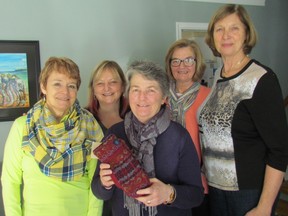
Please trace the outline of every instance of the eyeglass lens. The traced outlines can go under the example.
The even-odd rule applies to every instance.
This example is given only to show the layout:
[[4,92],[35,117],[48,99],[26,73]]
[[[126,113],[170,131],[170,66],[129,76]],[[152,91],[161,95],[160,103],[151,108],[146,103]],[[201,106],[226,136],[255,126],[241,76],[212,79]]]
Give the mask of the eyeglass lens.
[[183,60],[179,59],[176,58],[171,60],[171,65],[174,66],[178,66],[182,63],[180,62],[183,62],[185,66],[192,66],[196,61],[197,60],[191,57],[184,59]]

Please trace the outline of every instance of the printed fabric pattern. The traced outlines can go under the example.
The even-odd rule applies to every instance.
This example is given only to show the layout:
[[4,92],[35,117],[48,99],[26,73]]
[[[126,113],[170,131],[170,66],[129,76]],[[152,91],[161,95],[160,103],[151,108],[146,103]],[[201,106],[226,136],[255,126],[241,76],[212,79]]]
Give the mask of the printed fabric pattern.
[[139,196],[135,193],[139,190],[150,186],[150,181],[148,176],[141,166],[139,162],[133,157],[132,152],[126,144],[124,140],[117,138],[114,134],[110,134],[101,142],[103,143],[93,150],[93,153],[99,158],[101,162],[110,164],[110,167],[113,172],[111,176],[116,186],[121,189],[129,196],[135,198]]
[[[204,161],[204,171],[208,181],[208,184],[219,189],[231,191],[235,191],[239,190],[234,153],[234,146],[231,132],[232,130],[232,122],[236,108],[241,101],[251,99],[258,82],[265,72],[259,67],[254,64],[242,73],[240,73],[233,77],[229,78],[219,78],[216,83],[209,98],[206,102],[201,111],[199,120],[200,130],[201,144]],[[205,172],[208,168],[209,172]]]

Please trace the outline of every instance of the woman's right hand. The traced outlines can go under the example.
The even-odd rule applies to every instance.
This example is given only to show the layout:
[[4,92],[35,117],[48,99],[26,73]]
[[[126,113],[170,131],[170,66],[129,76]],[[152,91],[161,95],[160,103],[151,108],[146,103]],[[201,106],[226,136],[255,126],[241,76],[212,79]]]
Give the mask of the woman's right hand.
[[111,188],[114,184],[114,183],[111,177],[112,171],[110,168],[110,165],[106,163],[101,163],[100,166],[100,171],[99,173],[101,182],[103,186],[107,189],[111,189]]

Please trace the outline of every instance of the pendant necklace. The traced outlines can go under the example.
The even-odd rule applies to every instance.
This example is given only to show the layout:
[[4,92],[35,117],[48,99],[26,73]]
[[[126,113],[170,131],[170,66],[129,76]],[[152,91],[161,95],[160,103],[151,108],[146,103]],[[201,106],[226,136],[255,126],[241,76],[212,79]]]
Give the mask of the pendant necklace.
[[[231,67],[229,71],[233,71],[234,68],[238,68],[236,66],[242,65],[241,64],[247,56],[246,55],[234,65]],[[223,66],[224,72],[223,70],[223,74],[227,74],[226,75],[228,74],[227,70],[226,72],[224,67]]]

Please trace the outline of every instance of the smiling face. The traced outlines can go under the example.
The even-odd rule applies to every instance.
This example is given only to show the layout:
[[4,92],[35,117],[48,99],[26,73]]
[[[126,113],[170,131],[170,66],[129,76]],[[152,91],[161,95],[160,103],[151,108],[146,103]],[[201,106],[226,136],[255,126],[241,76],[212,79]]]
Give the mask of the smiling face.
[[140,74],[134,74],[131,79],[130,81],[129,98],[129,102],[131,109],[133,113],[139,121],[145,124],[146,123],[159,112],[160,108],[163,103],[164,105],[165,99],[162,92],[158,82],[151,80],[147,79],[147,78]]
[[117,103],[120,101],[120,97],[122,96],[124,89],[122,82],[117,72],[109,69],[106,69],[100,73],[93,81],[93,84],[94,94],[99,102],[100,106],[105,103],[106,104],[112,104]]
[[77,88],[77,80],[75,79],[70,78],[67,73],[60,72],[53,70],[49,76],[47,80],[46,86],[44,86],[42,82],[40,86],[41,87],[41,91],[45,96],[46,100],[46,104],[48,108],[57,119],[61,119],[64,115],[68,113],[68,111],[76,101],[78,89]]
[[[195,73],[196,67],[196,63],[190,66],[185,66],[184,62],[181,62],[179,66],[172,66],[171,64],[171,68],[172,74],[173,76],[176,81],[176,84],[183,83],[189,84],[189,85],[193,83],[193,81],[192,79]],[[174,50],[173,54],[171,59],[178,59],[183,60],[189,58],[195,58],[195,55],[193,51],[190,47],[185,47],[181,48],[178,48]]]
[[237,14],[233,14],[229,15],[215,23],[215,25],[213,35],[214,39],[215,47],[222,57],[232,57],[236,55],[243,55],[244,51],[243,50],[243,45],[246,38],[246,32],[244,24],[242,23]]

